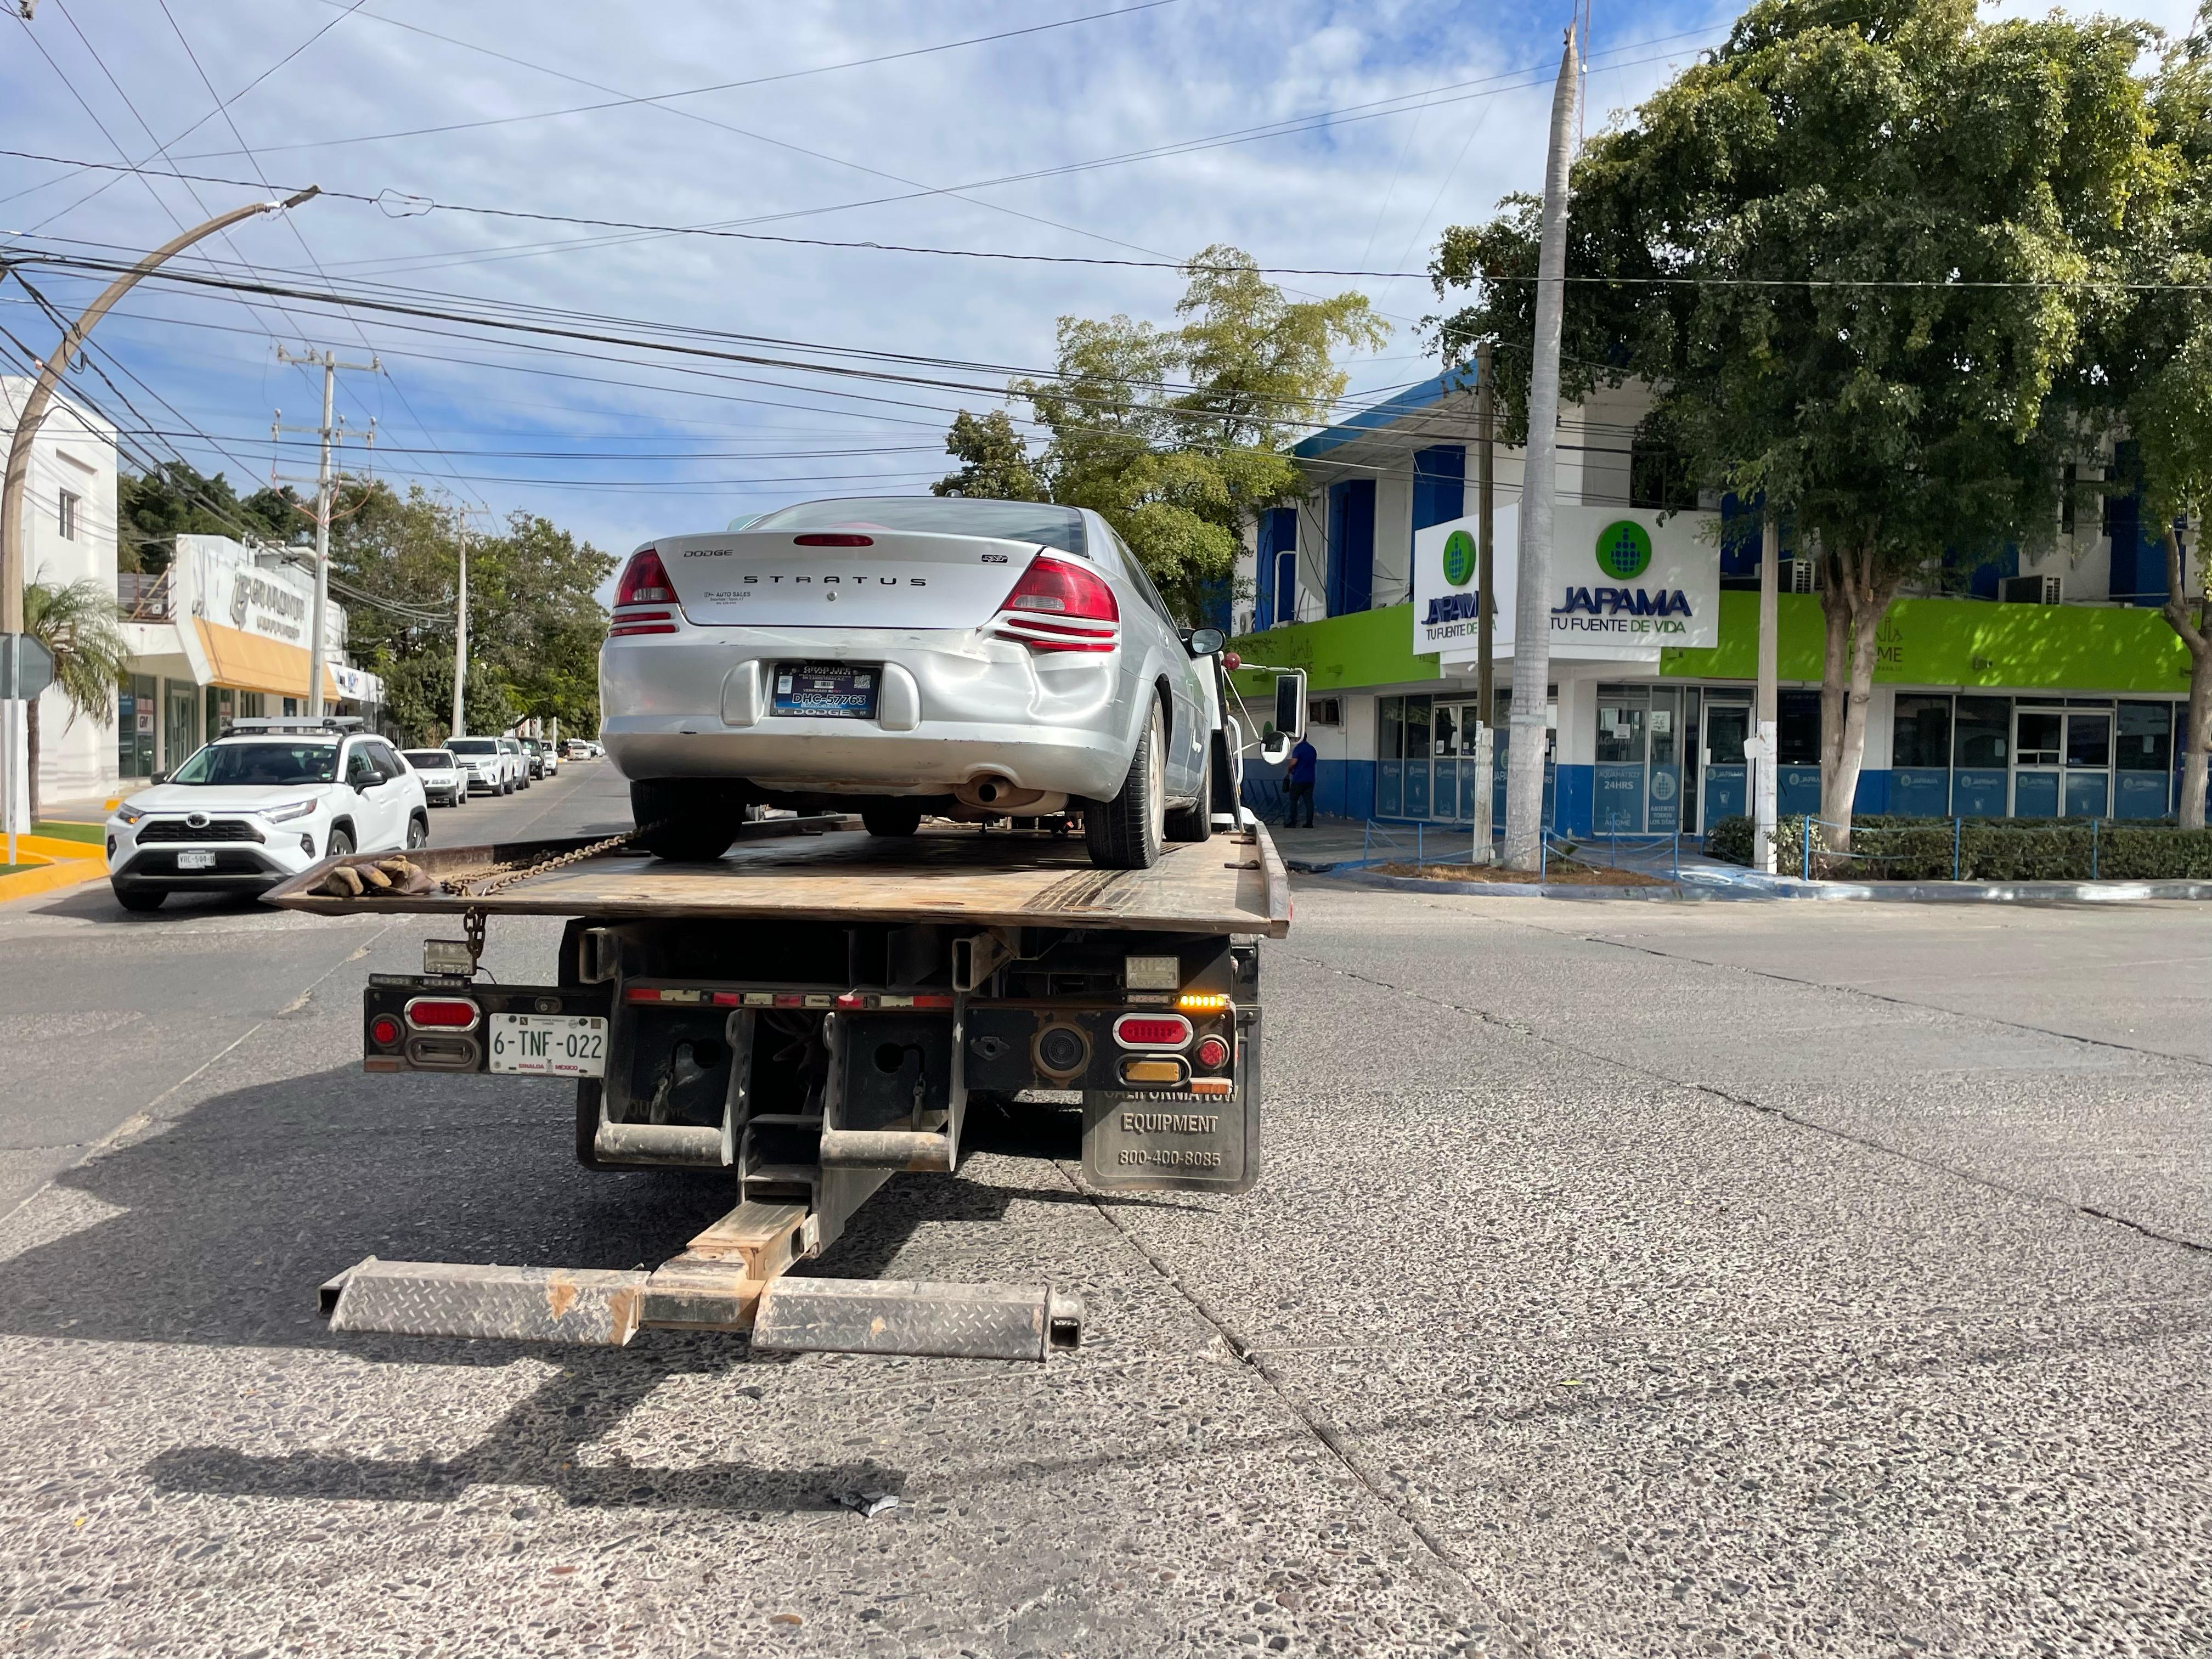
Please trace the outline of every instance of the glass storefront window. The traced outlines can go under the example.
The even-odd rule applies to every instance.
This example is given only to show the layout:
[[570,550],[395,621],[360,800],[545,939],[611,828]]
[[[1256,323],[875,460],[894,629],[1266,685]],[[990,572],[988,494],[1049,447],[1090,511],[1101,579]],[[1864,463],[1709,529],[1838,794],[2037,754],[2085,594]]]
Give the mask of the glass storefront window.
[[159,716],[158,680],[152,675],[133,674],[118,696],[118,757],[119,775],[125,778],[148,778],[155,769],[156,726]]
[[1430,754],[1431,700],[1425,696],[1408,696],[1404,700],[1405,757],[1409,760],[1425,759]]
[[1438,705],[1434,711],[1433,733],[1434,754],[1440,757],[1455,757],[1458,753],[1458,706]]
[[1395,696],[1377,698],[1377,757],[1384,760],[1398,760],[1403,758],[1403,698]]
[[2172,705],[2163,702],[2121,702],[2118,706],[2117,764],[2119,769],[2163,772],[2171,769],[2172,757]]
[[1896,700],[1893,740],[1893,766],[1899,768],[1948,769],[1951,763],[1951,698],[1948,696],[1899,696]]
[[2004,768],[2008,763],[2011,700],[2005,697],[1960,696],[1956,701],[1954,765],[1963,768]]
[[1820,763],[1821,722],[1820,692],[1801,690],[1780,690],[1778,702],[1777,759],[1778,766],[1817,766]]
[[1650,693],[1645,686],[1601,685],[1598,689],[1597,724],[1595,760],[1601,763],[1641,763],[1644,761]]
[[2022,709],[2017,714],[2016,764],[2027,767],[2058,765],[2061,755],[2063,716],[2056,711]]

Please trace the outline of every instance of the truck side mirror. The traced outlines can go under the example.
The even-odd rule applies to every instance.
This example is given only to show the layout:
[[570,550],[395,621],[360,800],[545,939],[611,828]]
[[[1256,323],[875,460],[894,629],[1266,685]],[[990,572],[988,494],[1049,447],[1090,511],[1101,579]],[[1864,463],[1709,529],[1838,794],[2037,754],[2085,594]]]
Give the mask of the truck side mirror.
[[1275,684],[1275,702],[1273,723],[1277,732],[1289,745],[1303,738],[1306,727],[1308,675],[1302,668],[1279,673]]

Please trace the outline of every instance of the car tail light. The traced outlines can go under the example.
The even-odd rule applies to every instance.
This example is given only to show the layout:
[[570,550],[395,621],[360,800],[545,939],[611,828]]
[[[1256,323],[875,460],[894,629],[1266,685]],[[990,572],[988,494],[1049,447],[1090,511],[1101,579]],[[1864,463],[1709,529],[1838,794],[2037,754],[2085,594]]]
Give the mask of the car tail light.
[[1119,606],[1111,587],[1097,573],[1073,562],[1040,554],[1026,569],[1002,605],[996,623],[999,637],[1016,640],[1039,652],[1110,653],[1118,642]]
[[1182,1048],[1189,1042],[1194,1030],[1188,1020],[1174,1014],[1126,1014],[1115,1019],[1113,1033],[1118,1044],[1126,1048]]
[[667,605],[675,603],[676,596],[656,550],[649,547],[633,555],[623,572],[616,598],[617,608],[641,604]]
[[404,1011],[407,1024],[414,1028],[445,1030],[466,1030],[473,1029],[479,1020],[479,1009],[474,1002],[466,999],[417,997],[408,1001]]
[[814,547],[869,547],[874,544],[872,538],[866,535],[847,533],[809,533],[795,536],[795,545]]

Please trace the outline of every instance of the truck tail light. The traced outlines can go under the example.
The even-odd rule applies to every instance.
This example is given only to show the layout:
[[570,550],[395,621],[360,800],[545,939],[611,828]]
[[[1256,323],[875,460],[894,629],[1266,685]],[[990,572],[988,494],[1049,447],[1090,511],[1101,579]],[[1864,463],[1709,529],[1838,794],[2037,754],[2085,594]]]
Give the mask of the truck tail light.
[[1114,1033],[1116,1042],[1124,1048],[1181,1049],[1189,1043],[1194,1031],[1189,1021],[1176,1014],[1126,1014],[1115,1020]]
[[1228,1042],[1218,1035],[1209,1035],[1200,1041],[1194,1056],[1199,1067],[1209,1071],[1218,1071],[1229,1061],[1231,1052]]
[[477,1005],[467,999],[418,997],[407,1001],[404,1012],[407,1024],[415,1029],[453,1031],[473,1030],[481,1016]]
[[1171,1055],[1133,1056],[1122,1059],[1119,1070],[1121,1080],[1126,1085],[1143,1087],[1163,1088],[1181,1087],[1188,1075],[1181,1057]]
[[1119,605],[1112,589],[1096,572],[1072,561],[1042,554],[1031,562],[1002,605],[995,625],[999,637],[1016,640],[1039,652],[1107,653],[1118,644]]

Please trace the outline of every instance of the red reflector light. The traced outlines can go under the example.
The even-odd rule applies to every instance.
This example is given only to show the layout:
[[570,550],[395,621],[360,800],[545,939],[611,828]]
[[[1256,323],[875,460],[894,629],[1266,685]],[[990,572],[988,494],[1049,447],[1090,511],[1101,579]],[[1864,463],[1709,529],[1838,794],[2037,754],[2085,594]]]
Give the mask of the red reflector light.
[[413,998],[404,1006],[406,1023],[416,1029],[463,1030],[473,1029],[479,1020],[479,1009],[473,1001],[462,999]]
[[953,999],[950,995],[936,994],[917,994],[913,998],[912,1006],[920,1009],[949,1009],[953,1006]]
[[380,1047],[394,1047],[400,1042],[401,1030],[400,1024],[389,1014],[378,1016],[370,1025],[370,1039]]
[[817,547],[866,547],[874,545],[872,538],[867,535],[848,533],[807,533],[795,536],[795,545]]
[[1179,1015],[1127,1014],[1116,1018],[1114,1027],[1115,1040],[1124,1048],[1182,1048],[1190,1042],[1193,1029],[1189,1022]]
[[1225,1064],[1230,1057],[1229,1044],[1218,1036],[1210,1035],[1200,1041],[1195,1051],[1195,1058],[1198,1065],[1208,1070],[1218,1069]]
[[638,604],[673,604],[677,598],[663,564],[655,549],[647,548],[633,555],[624,568],[619,582],[615,601],[617,607]]

